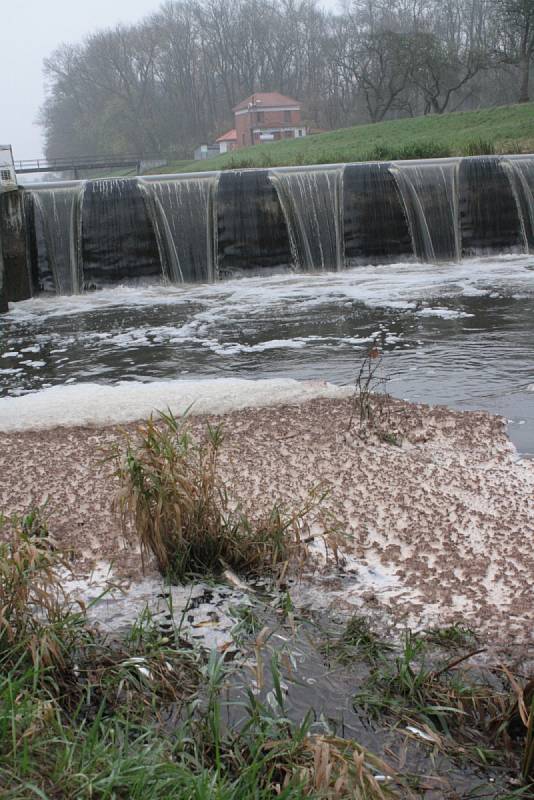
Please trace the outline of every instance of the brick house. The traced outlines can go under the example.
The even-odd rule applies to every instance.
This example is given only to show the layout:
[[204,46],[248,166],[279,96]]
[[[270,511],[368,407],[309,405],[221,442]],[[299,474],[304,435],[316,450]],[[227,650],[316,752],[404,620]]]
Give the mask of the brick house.
[[234,109],[236,141],[235,147],[238,148],[269,141],[274,141],[282,139],[291,139],[306,136],[308,132],[307,127],[301,122],[301,104],[292,98],[283,95],[277,92],[255,93],[238,104]]

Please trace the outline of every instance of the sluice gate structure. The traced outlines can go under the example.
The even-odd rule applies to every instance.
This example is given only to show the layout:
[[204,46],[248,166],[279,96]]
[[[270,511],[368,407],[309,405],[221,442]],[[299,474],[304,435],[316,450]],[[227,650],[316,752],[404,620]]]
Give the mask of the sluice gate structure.
[[361,163],[103,179],[34,184],[0,195],[0,310],[9,302],[25,299],[40,293],[74,294],[119,284],[159,280],[175,283],[209,282],[231,277],[290,271],[337,271],[362,265],[417,260],[425,263],[456,262],[466,257],[534,251],[534,155],[442,159],[385,163]]

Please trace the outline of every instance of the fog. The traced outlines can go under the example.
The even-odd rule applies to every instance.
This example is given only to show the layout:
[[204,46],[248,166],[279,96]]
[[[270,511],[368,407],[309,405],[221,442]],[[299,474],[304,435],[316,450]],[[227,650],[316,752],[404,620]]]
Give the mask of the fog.
[[77,0],[0,0],[0,28],[2,40],[0,52],[0,142],[12,144],[16,159],[35,158],[42,155],[43,148],[41,130],[36,123],[38,113],[44,97],[44,84],[42,70],[43,61],[61,42],[76,42],[95,29],[112,26],[121,21],[132,22],[154,11],[159,5],[158,0],[91,0],[85,3]]
[[[160,4],[158,0],[92,0],[83,3],[78,0],[0,0],[0,28],[2,39],[0,54],[0,142],[12,144],[16,159],[38,158],[43,152],[42,132],[36,121],[45,91],[42,69],[44,59],[63,42],[73,43],[81,40],[89,33],[97,29],[112,26],[120,22],[133,22],[155,11]],[[335,0],[324,0],[320,5],[331,8],[336,6]]]

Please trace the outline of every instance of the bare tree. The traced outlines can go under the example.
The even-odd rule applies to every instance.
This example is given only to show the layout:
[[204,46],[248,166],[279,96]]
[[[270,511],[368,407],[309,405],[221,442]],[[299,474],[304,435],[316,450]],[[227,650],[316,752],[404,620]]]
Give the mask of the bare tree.
[[534,0],[495,0],[496,17],[498,26],[498,54],[504,63],[518,66],[520,76],[518,101],[521,103],[528,102],[530,98],[530,69],[534,52]]
[[534,0],[347,0],[348,6],[336,14],[324,11],[314,0],[167,0],[157,12],[136,24],[93,33],[79,46],[64,45],[46,60],[47,97],[40,116],[49,155],[131,151],[189,157],[195,145],[221,133],[233,123],[232,107],[254,91],[279,91],[302,100],[308,122],[321,127],[333,127],[423,113],[431,113],[506,100],[514,89],[510,71],[521,68],[521,99],[528,99],[528,75],[534,44],[532,23]]
[[483,0],[434,0],[424,8],[420,8],[418,17],[414,19],[412,38],[413,68],[412,76],[413,83],[421,92],[424,103],[424,113],[442,113],[449,109],[453,98],[460,102],[466,97],[458,93],[469,90],[469,85],[480,72],[492,65],[487,40],[487,2]]
[[367,1],[354,3],[347,15],[339,22],[332,56],[342,83],[353,87],[352,95],[354,99],[361,97],[365,103],[371,121],[376,122],[383,120],[388,113],[403,107],[403,94],[407,88],[412,67],[409,41],[401,29],[393,5],[382,5]]

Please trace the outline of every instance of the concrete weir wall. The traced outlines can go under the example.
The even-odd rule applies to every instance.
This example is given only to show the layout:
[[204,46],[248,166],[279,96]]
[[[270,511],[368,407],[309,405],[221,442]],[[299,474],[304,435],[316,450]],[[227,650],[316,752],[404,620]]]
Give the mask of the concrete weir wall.
[[73,181],[33,184],[0,194],[0,237],[3,253],[0,311],[8,301],[20,301],[40,292],[68,295],[123,283],[159,279],[173,283],[206,282],[241,276],[287,272],[335,271],[365,265],[417,260],[426,264],[457,262],[473,256],[534,252],[534,154],[376,163],[339,164]]
[[17,301],[29,298],[32,293],[28,269],[26,230],[24,208],[24,195],[21,190],[4,192],[0,194],[0,247],[1,251],[0,262],[0,282],[2,286],[0,290],[0,310],[2,310],[2,296],[6,311],[7,301]]
[[8,310],[8,304],[6,287],[5,282],[5,270],[2,252],[2,242],[0,237],[0,313],[4,312]]

